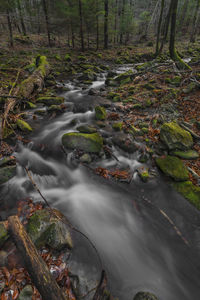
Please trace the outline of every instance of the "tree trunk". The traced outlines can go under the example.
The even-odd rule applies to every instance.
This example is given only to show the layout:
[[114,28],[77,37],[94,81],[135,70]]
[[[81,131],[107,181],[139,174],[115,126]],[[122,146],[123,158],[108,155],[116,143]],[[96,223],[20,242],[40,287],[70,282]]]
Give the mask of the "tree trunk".
[[13,37],[12,25],[11,22],[9,10],[7,8],[7,19],[9,32],[10,42],[10,46],[13,47],[14,46]]
[[122,5],[121,20],[121,27],[120,40],[120,44],[124,43],[123,42],[123,36],[124,24],[124,20],[125,6],[125,0],[123,0]]
[[85,48],[84,50],[84,40],[83,27],[83,23],[82,8],[82,0],[79,0],[79,9],[80,25],[80,33],[81,45],[81,49],[84,53]]
[[183,28],[184,23],[188,8],[189,2],[189,0],[185,0],[185,1],[182,8],[180,16],[179,29]]
[[168,34],[170,21],[171,15],[172,10],[173,0],[171,0],[171,1],[168,12],[166,18],[164,33],[164,34],[161,45],[159,51],[159,56],[162,52],[163,48],[165,42],[166,42]]
[[96,0],[96,50],[100,49],[99,48],[99,18],[98,13],[99,9],[98,0]]
[[156,51],[155,55],[157,56],[159,53],[159,47],[160,37],[161,27],[163,15],[165,0],[161,0],[161,7],[159,20],[157,32],[157,36],[156,47]]
[[8,225],[9,231],[14,239],[16,245],[25,262],[26,267],[29,273],[34,284],[40,293],[43,300],[66,300],[67,298],[62,292],[58,285],[52,276],[46,264],[41,257],[37,251],[33,243],[26,232],[18,216],[12,216],[8,218]]
[[175,44],[176,26],[177,11],[178,1],[179,0],[171,0],[172,4],[171,19],[171,27],[170,38],[170,42],[169,47],[170,57],[174,60],[176,59],[176,55]]
[[22,13],[22,8],[21,7],[20,0],[17,0],[17,5],[19,12],[20,19],[22,30],[24,36],[26,36],[26,29]]
[[195,0],[197,1],[196,4],[195,12],[194,14],[192,31],[190,39],[190,42],[193,43],[195,42],[196,38],[197,31],[198,25],[199,10],[200,6],[200,0]]
[[104,7],[105,11],[104,18],[104,49],[108,49],[108,0],[104,0]]
[[48,44],[50,48],[51,46],[51,42],[50,33],[49,22],[49,18],[48,13],[46,0],[42,0],[43,8],[44,13],[46,22],[46,27],[48,39]]

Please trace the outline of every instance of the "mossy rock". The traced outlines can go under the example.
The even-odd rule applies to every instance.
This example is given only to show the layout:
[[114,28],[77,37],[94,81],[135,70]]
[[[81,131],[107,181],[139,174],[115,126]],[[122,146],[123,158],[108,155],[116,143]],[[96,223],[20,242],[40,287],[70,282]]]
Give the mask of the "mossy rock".
[[30,109],[32,109],[36,108],[36,105],[34,103],[30,102],[26,102],[26,107]]
[[96,106],[95,109],[95,116],[96,120],[105,120],[107,116],[106,109],[104,107],[100,106]]
[[[29,235],[36,247],[40,248],[47,245],[54,249],[59,250],[65,247],[72,248],[73,246],[71,235],[68,227],[65,223],[64,217],[59,211],[55,210],[52,211],[48,209],[43,209],[35,212],[31,217],[28,222],[27,227],[27,231]],[[57,219],[56,214],[58,217]]]
[[62,112],[62,108],[61,105],[52,105],[48,107],[47,111],[50,112]]
[[82,125],[76,128],[79,132],[84,133],[88,133],[89,134],[98,132],[96,131],[98,130],[94,127],[87,125]]
[[189,200],[191,204],[193,204],[196,208],[200,210],[200,187],[195,186],[191,181],[186,181],[184,182],[174,183],[173,185],[175,189],[187,199]]
[[90,162],[91,164],[92,159],[90,155],[87,153],[83,154],[80,158],[80,162],[89,164]]
[[23,120],[19,119],[17,119],[16,123],[19,129],[24,132],[31,132],[33,130],[29,124]]
[[150,176],[147,168],[142,167],[138,169],[138,173],[141,179],[144,183],[148,182]]
[[64,101],[64,97],[52,97],[48,96],[50,97],[39,97],[37,100],[38,103],[42,103],[46,105],[46,106],[57,105],[62,104]]
[[154,294],[147,292],[138,292],[135,296],[133,300],[158,300],[158,299]]
[[187,169],[183,163],[179,158],[173,156],[169,156],[169,155],[165,157],[161,157],[156,159],[156,163],[163,173],[172,178],[176,181],[185,181],[189,179],[189,174]]
[[113,144],[117,146],[121,149],[125,151],[126,152],[130,153],[134,153],[138,148],[138,147],[134,140],[132,136],[123,134],[124,133],[120,133],[116,135],[112,138],[112,140]]
[[72,132],[71,133],[67,133],[63,135],[62,140],[63,145],[67,148],[70,149],[77,149],[82,150],[89,153],[98,153],[101,151],[103,144],[103,140],[101,136],[97,133],[89,134]]
[[132,105],[132,109],[142,109],[144,107],[140,104],[139,103]]
[[0,184],[2,184],[6,182],[16,175],[16,166],[8,166],[0,168]]
[[32,286],[30,285],[26,285],[22,290],[20,293],[19,297],[16,299],[21,300],[32,300],[33,292]]
[[116,131],[121,131],[123,127],[123,122],[115,122],[117,123],[113,123],[112,128]]
[[45,109],[41,110],[43,109],[39,110],[36,110],[34,113],[37,115],[42,115],[46,114],[47,111]]
[[170,150],[177,150],[175,149],[183,150],[187,150],[191,148],[193,144],[193,139],[190,133],[187,131],[183,129],[175,122],[172,122],[168,123],[164,123],[161,128],[160,135],[161,142],[162,140],[168,148]]
[[172,154],[180,158],[188,160],[198,159],[199,157],[199,155],[197,151],[191,150],[187,150],[189,151],[176,151],[172,152]]
[[8,231],[7,231],[3,225],[4,224],[0,224],[0,247],[4,246],[3,245],[9,237]]

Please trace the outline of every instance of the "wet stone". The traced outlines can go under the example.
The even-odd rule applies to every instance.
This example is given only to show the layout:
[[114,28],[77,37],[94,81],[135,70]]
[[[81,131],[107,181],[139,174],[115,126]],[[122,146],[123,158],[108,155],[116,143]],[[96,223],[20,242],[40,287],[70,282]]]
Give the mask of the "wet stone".
[[134,300],[159,300],[154,294],[147,292],[138,292],[133,299]]

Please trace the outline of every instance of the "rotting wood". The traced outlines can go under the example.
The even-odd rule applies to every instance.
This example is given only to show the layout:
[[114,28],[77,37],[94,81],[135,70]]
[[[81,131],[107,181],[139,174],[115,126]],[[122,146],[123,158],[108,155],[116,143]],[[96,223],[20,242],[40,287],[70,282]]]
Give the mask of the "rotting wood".
[[25,262],[26,267],[33,282],[36,287],[41,295],[43,300],[67,300],[67,298],[62,292],[55,280],[53,278],[46,264],[41,257],[38,252],[28,235],[18,216],[10,216],[8,219],[8,227],[10,234],[13,238],[17,248],[22,256]]

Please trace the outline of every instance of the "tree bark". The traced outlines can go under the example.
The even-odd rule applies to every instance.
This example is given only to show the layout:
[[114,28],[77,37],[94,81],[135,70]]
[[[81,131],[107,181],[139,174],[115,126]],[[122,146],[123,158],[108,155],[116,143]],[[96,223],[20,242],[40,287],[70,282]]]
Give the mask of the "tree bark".
[[159,56],[162,52],[163,48],[165,42],[166,42],[168,34],[170,21],[171,15],[172,10],[173,0],[171,0],[171,1],[167,15],[165,25],[164,34],[161,45],[159,51]]
[[104,49],[108,49],[108,9],[109,11],[108,6],[108,0],[104,0],[104,7],[105,11],[104,18]]
[[169,48],[170,56],[174,61],[176,58],[175,42],[176,28],[176,24],[177,12],[178,0],[171,0],[172,4],[171,19],[171,28],[170,37],[170,41]]
[[9,32],[10,42],[10,46],[13,47],[14,46],[13,37],[12,25],[11,22],[9,10],[7,8],[7,19]]
[[19,12],[20,19],[22,30],[24,36],[26,36],[26,29],[22,13],[22,8],[21,7],[20,0],[17,0],[17,5]]
[[193,21],[192,34],[191,32],[190,42],[193,43],[195,42],[196,38],[197,31],[198,25],[198,17],[200,5],[200,0],[195,0],[197,1],[196,4],[195,12],[194,14]]
[[98,0],[96,0],[96,50],[100,49],[99,48],[99,18],[98,14],[99,10]]
[[84,47],[84,39],[83,26],[83,22],[82,7],[82,0],[79,0],[79,9],[80,25],[80,33],[81,45],[81,49],[84,53],[85,48]]
[[51,41],[50,32],[49,23],[49,19],[47,5],[46,0],[42,0],[43,8],[44,13],[46,22],[46,28],[47,32],[48,42],[49,47],[51,47]]
[[61,291],[61,290],[56,282],[53,278],[46,264],[41,257],[37,251],[33,243],[26,232],[25,229],[20,221],[18,216],[12,216],[8,218],[8,225],[9,231],[13,238],[19,252],[22,256],[25,262],[26,267],[31,277],[34,284],[40,293],[43,300],[67,300],[67,298]]
[[157,32],[157,37],[156,46],[156,50],[155,55],[157,56],[159,53],[159,47],[160,37],[161,27],[163,15],[165,1],[163,0],[161,0],[161,7],[159,20]]

